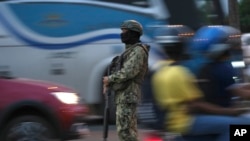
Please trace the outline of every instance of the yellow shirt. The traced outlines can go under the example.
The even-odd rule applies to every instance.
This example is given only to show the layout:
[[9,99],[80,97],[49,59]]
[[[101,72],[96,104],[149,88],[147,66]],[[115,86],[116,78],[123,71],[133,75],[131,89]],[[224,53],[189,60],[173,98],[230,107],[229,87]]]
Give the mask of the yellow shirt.
[[152,80],[153,92],[155,96],[157,102],[162,108],[167,109],[166,124],[167,131],[168,130],[174,132],[181,133],[185,133],[188,129],[193,120],[193,116],[187,113],[187,107],[185,103],[187,101],[193,100],[194,99],[199,98],[203,95],[202,94],[194,82],[195,82],[195,78],[185,67],[178,65],[168,66],[168,65],[163,67],[154,74]]

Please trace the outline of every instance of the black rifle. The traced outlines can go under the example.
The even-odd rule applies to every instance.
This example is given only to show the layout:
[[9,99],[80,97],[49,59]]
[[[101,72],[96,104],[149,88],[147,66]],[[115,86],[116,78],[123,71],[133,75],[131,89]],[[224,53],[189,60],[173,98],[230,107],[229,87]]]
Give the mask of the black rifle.
[[[103,126],[104,124],[103,133],[103,137],[104,141],[106,141],[108,136],[108,125],[109,119],[108,119],[110,111],[109,110],[109,97],[110,99],[111,92],[110,88],[107,87],[107,89],[105,95],[105,102],[104,115]],[[110,65],[107,70],[107,76],[110,75]]]
[[[104,141],[106,141],[108,136],[108,126],[109,118],[110,114],[109,101],[111,95],[111,91],[112,92],[110,87],[107,87],[107,89],[105,95],[105,102],[104,115],[103,126],[104,124],[103,135]],[[105,76],[109,76],[113,72],[118,70],[118,68],[119,70],[121,66],[120,63],[121,65],[120,58],[121,60],[120,56],[117,56],[113,58],[110,65],[108,66],[107,71],[107,75]]]

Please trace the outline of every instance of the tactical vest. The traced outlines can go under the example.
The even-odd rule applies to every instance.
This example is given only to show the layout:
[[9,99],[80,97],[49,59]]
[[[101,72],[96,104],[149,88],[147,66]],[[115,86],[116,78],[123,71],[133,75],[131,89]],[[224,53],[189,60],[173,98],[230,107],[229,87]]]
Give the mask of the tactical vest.
[[110,66],[111,74],[115,72],[120,70],[123,66],[124,59],[125,60],[127,60],[129,55],[133,52],[136,47],[142,47],[146,54],[147,54],[147,58],[143,58],[146,59],[146,60],[144,64],[143,68],[147,68],[146,69],[144,72],[140,72],[134,79],[131,79],[121,83],[116,83],[111,86],[114,91],[126,89],[131,82],[135,82],[139,84],[141,84],[143,80],[145,75],[146,75],[148,67],[148,56],[149,46],[144,44],[138,43],[136,46],[124,51],[120,56],[118,56],[114,57],[112,61]]

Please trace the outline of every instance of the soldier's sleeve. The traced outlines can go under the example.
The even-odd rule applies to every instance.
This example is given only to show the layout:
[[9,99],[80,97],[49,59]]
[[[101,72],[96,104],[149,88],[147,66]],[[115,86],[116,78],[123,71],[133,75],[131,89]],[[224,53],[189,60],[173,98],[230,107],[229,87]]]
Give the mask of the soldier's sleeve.
[[127,57],[129,59],[125,60],[125,61],[123,66],[121,70],[116,72],[109,76],[109,83],[120,83],[133,78],[143,69],[146,69],[144,68],[143,67],[145,62],[144,62],[146,55],[145,51],[140,47],[135,47],[134,51]]

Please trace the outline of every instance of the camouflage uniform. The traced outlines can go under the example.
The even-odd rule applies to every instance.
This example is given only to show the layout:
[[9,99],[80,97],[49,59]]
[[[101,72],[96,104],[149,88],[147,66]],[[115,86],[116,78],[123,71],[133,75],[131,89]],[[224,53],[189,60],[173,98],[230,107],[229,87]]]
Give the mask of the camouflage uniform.
[[115,91],[116,115],[116,120],[118,135],[121,141],[138,141],[137,136],[137,121],[136,112],[137,104],[139,101],[141,96],[141,92],[140,85],[143,79],[143,78],[147,71],[148,63],[148,57],[147,53],[148,49],[144,47],[144,48],[139,44],[141,43],[137,43],[132,45],[126,45],[126,49],[124,53],[123,60],[124,58],[122,68],[118,71],[111,74],[113,75],[108,76],[109,84],[114,86],[117,84],[122,84],[127,85],[125,89]]

